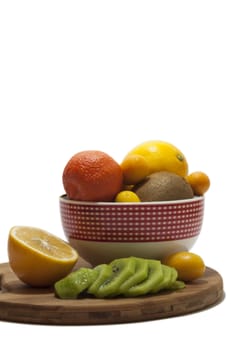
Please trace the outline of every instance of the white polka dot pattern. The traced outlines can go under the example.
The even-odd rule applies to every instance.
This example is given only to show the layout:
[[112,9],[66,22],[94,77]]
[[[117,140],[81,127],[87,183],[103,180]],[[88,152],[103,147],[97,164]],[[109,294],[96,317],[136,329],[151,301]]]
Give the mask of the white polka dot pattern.
[[203,219],[204,203],[204,199],[202,196],[199,200],[179,203],[178,201],[159,205],[158,203],[148,203],[129,205],[117,205],[113,203],[105,204],[107,203],[96,205],[92,203],[79,204],[68,201],[60,201],[60,207],[63,227],[67,236],[74,239],[94,241],[113,242],[149,242],[175,240],[183,239],[196,236],[200,233]]

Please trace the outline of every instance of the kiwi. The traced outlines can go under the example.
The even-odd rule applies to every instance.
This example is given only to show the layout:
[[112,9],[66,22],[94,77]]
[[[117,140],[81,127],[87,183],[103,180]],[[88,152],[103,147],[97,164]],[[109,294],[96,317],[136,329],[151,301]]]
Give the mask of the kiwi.
[[170,286],[169,290],[176,290],[185,288],[186,284],[185,286],[185,282],[178,280],[177,280],[171,285],[173,286]]
[[176,282],[178,277],[178,273],[176,269],[172,267],[170,267],[171,275],[170,281],[166,287],[164,288],[169,289],[173,288],[174,283]]
[[97,277],[98,273],[99,272],[95,270],[90,268],[81,268],[69,274],[69,275],[62,279],[56,282],[54,286],[56,296],[63,299],[75,299],[84,291],[89,287]]
[[94,269],[97,273],[97,277],[88,288],[87,293],[94,295],[97,295],[100,287],[105,281],[109,279],[112,274],[112,269],[110,265],[106,264],[99,264],[101,265],[97,265]]
[[156,260],[149,260],[151,259],[147,260],[148,266],[148,274],[146,279],[142,282],[128,289],[124,294],[124,295],[128,297],[132,297],[139,296],[151,293],[151,292],[155,287],[157,285],[162,281],[163,276],[162,265],[160,261]]
[[169,266],[163,265],[162,266],[163,277],[160,282],[160,283],[157,284],[152,288],[151,293],[156,293],[160,291],[161,290],[165,289],[170,285],[172,277],[172,270]]
[[164,289],[174,290],[186,287],[185,283],[177,280],[178,274],[175,268],[163,264],[158,260],[140,258],[136,257],[129,257],[116,259],[109,264],[102,264],[98,265],[94,268],[81,268],[71,273],[66,277],[55,283],[54,287],[56,296],[63,299],[76,299],[80,294],[85,295],[87,294],[92,295],[98,298],[107,298],[119,296],[132,297],[140,296],[148,294],[154,294]]
[[170,267],[172,273],[170,282],[165,289],[174,290],[181,289],[185,287],[185,283],[182,281],[177,280],[178,276],[178,273],[176,269],[172,267]]
[[178,276],[178,273],[176,269],[172,267],[164,265],[169,268],[170,268],[171,273],[171,277],[170,280],[166,286],[163,286],[163,289],[172,290],[174,290],[181,289],[185,287],[185,283],[182,281],[177,280]]
[[130,277],[122,283],[119,289],[119,294],[124,294],[132,287],[140,283],[146,279],[148,274],[148,261],[142,258],[136,258],[132,257],[131,259],[135,259],[136,264],[135,269],[135,273]]
[[128,258],[122,258],[116,259],[109,264],[111,268],[112,272],[111,274],[98,289],[94,295],[100,298],[111,297],[119,295],[119,289],[122,283],[132,276],[135,273],[136,261],[130,257]]
[[156,172],[148,176],[144,180],[133,187],[133,190],[138,196],[142,202],[161,201],[179,200],[184,199],[188,199],[193,198],[194,195],[191,186],[183,177],[171,172],[163,171],[159,171],[161,172]]

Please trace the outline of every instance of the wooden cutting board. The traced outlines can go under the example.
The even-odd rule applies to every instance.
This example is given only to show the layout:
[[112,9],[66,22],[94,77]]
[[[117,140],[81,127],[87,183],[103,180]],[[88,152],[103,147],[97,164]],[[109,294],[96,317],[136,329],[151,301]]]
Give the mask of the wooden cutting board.
[[[215,305],[223,299],[223,281],[221,275],[216,271],[208,267],[203,277],[193,282],[186,285],[186,288],[176,291],[168,291],[152,296],[129,298],[102,299],[86,298],[74,300],[62,300],[55,297],[52,289],[44,289],[32,288],[20,282],[10,268],[8,263],[0,264],[0,320],[24,323],[59,325],[87,325],[108,324],[132,322],[161,319],[191,313]],[[80,259],[79,266],[84,266],[88,265]]]

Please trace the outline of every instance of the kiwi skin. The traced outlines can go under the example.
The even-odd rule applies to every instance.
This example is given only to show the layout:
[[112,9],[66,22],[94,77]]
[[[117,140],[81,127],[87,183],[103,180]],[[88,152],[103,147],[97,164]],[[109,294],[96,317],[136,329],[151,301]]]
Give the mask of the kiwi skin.
[[191,185],[183,177],[171,172],[163,171],[155,172],[148,176],[142,181],[133,187],[133,190],[138,196],[142,202],[161,201],[166,201],[188,199],[193,198],[194,194]]

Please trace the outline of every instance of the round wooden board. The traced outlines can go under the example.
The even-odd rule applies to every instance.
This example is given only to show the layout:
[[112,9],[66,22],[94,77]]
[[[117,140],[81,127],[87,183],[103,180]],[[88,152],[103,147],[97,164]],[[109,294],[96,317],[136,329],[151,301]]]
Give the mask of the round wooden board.
[[[44,289],[32,288],[20,282],[10,268],[8,263],[0,264],[0,320],[15,322],[37,324],[64,325],[86,325],[109,324],[154,320],[192,313],[206,308],[215,305],[223,299],[223,281],[221,275],[216,271],[208,267],[203,277],[191,283],[187,284],[184,289],[176,291],[168,291],[153,295],[143,297],[129,298],[102,299],[86,298],[74,300],[63,300],[56,298],[52,289]],[[87,265],[82,260],[79,265]]]

